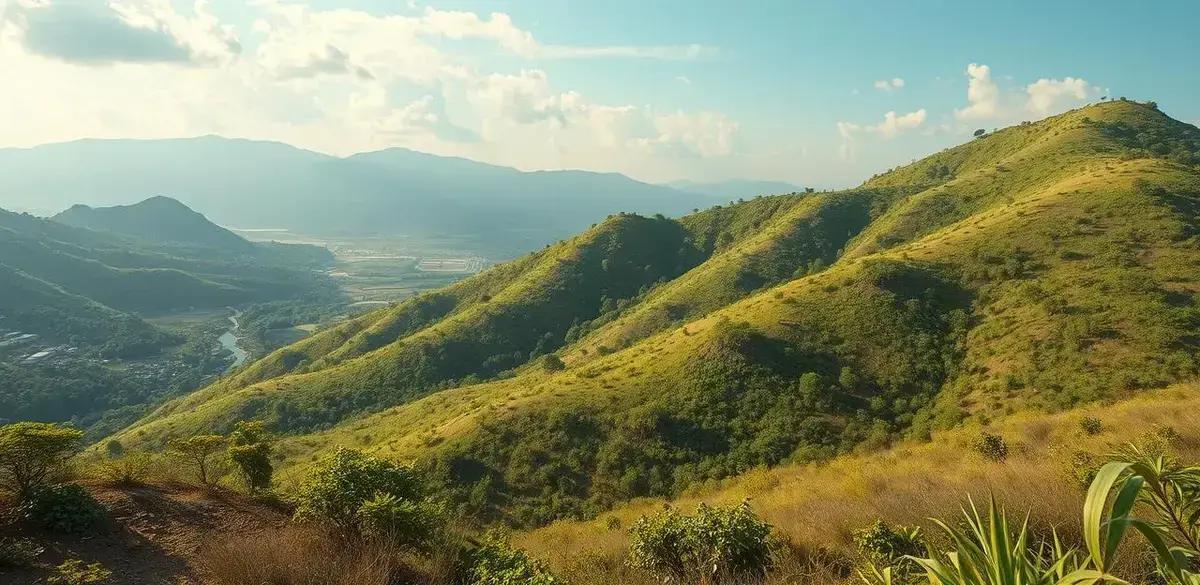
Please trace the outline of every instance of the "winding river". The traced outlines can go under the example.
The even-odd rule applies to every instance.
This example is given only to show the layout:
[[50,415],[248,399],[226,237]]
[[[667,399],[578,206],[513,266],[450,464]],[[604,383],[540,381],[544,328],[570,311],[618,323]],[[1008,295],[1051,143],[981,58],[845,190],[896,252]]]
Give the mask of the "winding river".
[[238,339],[236,333],[239,328],[238,318],[241,314],[241,311],[231,308],[235,313],[228,317],[231,323],[231,328],[219,337],[218,341],[223,348],[231,352],[234,356],[234,362],[225,370],[228,372],[244,364],[248,357],[249,353],[238,345]]

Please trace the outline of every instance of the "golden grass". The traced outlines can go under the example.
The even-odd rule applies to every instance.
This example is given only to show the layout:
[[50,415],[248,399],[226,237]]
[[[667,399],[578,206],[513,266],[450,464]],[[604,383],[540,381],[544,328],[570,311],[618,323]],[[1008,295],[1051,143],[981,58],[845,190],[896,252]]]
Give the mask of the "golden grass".
[[[1172,449],[1184,460],[1196,461],[1200,456],[1200,383],[1187,383],[1111,405],[1090,407],[1052,415],[1021,414],[988,427],[1005,438],[1010,448],[1006,462],[987,462],[970,448],[980,427],[964,428],[936,435],[933,442],[902,444],[883,452],[842,457],[826,463],[758,470],[696,490],[669,503],[690,510],[700,503],[732,504],[749,498],[755,510],[788,540],[791,551],[769,582],[834,582],[848,576],[844,562],[853,556],[851,532],[881,518],[889,522],[929,526],[928,517],[955,518],[968,495],[982,501],[992,494],[1014,514],[1030,513],[1034,533],[1047,534],[1052,527],[1068,540],[1077,535],[1084,489],[1072,475],[1071,458],[1076,450],[1101,455],[1126,442],[1141,440],[1154,425],[1168,425],[1179,433]],[[621,565],[628,538],[625,528],[667,502],[643,499],[587,522],[561,522],[515,536],[515,542],[565,574],[590,575],[584,582],[635,582],[646,578],[634,575]],[[1103,432],[1093,437],[1083,432],[1078,421],[1087,414],[1103,421]]]

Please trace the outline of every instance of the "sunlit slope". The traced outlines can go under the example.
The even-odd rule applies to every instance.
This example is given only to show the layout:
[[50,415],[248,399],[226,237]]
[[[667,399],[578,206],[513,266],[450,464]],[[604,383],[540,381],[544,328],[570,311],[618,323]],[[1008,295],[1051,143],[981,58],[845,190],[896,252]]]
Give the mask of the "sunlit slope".
[[[320,427],[354,413],[380,412],[282,442],[286,479],[313,457],[337,446],[354,446],[389,456],[425,460],[464,510],[526,524],[591,514],[631,497],[672,494],[700,481],[732,475],[754,466],[819,459],[953,426],[967,417],[991,419],[1025,408],[1059,408],[1192,378],[1197,370],[1195,291],[1200,284],[1200,254],[1196,232],[1200,177],[1194,164],[1200,132],[1142,104],[1114,101],[993,134],[876,178],[861,188],[845,192],[763,198],[671,221],[621,217],[510,266],[502,287],[484,289],[467,280],[427,306],[428,325],[410,304],[379,311],[329,337],[289,348],[310,360],[298,373],[271,379],[269,370],[172,405],[121,436],[132,443],[226,426],[238,418],[265,416],[286,434]],[[663,267],[650,279],[611,273],[613,264]],[[542,346],[564,358],[529,361],[546,330],[561,336]],[[511,351],[510,371],[478,369],[487,357]],[[494,378],[478,384],[465,370]]]
[[[1117,103],[1092,107],[1049,120],[1050,134],[1074,132],[1084,144],[1096,144],[1091,159],[1073,161],[1070,173],[1048,163],[1044,178],[1005,186],[1004,196],[962,219],[934,218],[911,240],[839,260],[826,270],[770,288],[611,354],[555,372],[524,370],[517,378],[451,390],[290,443],[287,452],[298,461],[336,445],[353,445],[400,457],[430,457],[467,504],[506,512],[519,522],[538,522],[557,515],[587,514],[628,496],[670,493],[698,480],[732,474],[754,465],[813,458],[953,425],[968,416],[991,418],[1025,408],[1058,408],[1191,378],[1196,372],[1194,291],[1200,282],[1200,255],[1194,235],[1200,182],[1195,168],[1130,148],[1083,118],[1133,124],[1144,117],[1198,147],[1195,131],[1142,105]],[[586,348],[587,339],[562,351],[569,356]],[[1062,147],[1070,154],[1083,147],[1070,141]],[[926,191],[893,205],[910,204]]]
[[698,261],[698,253],[689,245],[683,227],[670,219],[617,215],[581,235],[448,288],[373,313],[276,352],[232,378],[160,409],[139,428],[136,436],[152,440],[182,432],[223,427],[233,420],[249,416],[269,418],[282,429],[298,431],[324,427],[352,414],[381,409],[448,386],[500,375],[560,346],[571,323],[595,317],[606,303],[632,298],[658,280],[673,278]]

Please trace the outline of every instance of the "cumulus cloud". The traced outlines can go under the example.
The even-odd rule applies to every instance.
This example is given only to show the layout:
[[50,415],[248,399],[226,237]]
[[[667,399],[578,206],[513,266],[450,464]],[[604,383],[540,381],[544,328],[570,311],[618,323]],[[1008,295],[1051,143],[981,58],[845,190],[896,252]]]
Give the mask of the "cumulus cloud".
[[193,4],[191,14],[179,13],[168,0],[120,0],[98,1],[56,0],[44,2],[19,2],[9,5],[0,15],[0,24],[19,45],[33,54],[79,64],[99,65],[123,62],[144,63],[171,63],[212,65],[226,63],[240,54],[241,45],[231,26],[222,24],[208,9],[207,1],[199,0]]
[[860,135],[876,135],[886,139],[894,138],[903,132],[921,127],[927,119],[927,111],[923,108],[918,110],[901,115],[893,111],[885,113],[883,121],[873,125],[862,125],[855,123],[841,121],[837,123],[837,128],[842,141],[839,153],[842,158],[847,159],[853,157],[855,142]]
[[998,86],[992,78],[990,66],[971,63],[967,68],[966,73],[968,77],[967,106],[955,111],[955,116],[961,120],[977,120],[994,118],[1000,111],[1000,91]]
[[968,66],[966,73],[968,77],[967,106],[955,111],[955,117],[961,121],[993,121],[1003,123],[1012,122],[1030,115],[1047,116],[1082,104],[1101,95],[1102,90],[1081,78],[1067,77],[1063,79],[1043,78],[1022,88],[1002,89],[993,78],[990,66],[972,63]]
[[1025,89],[1028,99],[1026,103],[1026,109],[1034,113],[1045,115],[1071,106],[1076,103],[1097,97],[1101,92],[1100,88],[1091,85],[1083,79],[1070,77],[1061,80],[1043,78],[1029,85]]
[[874,88],[881,91],[889,92],[901,89],[905,86],[905,80],[901,78],[895,78],[888,80],[879,80],[874,82]]

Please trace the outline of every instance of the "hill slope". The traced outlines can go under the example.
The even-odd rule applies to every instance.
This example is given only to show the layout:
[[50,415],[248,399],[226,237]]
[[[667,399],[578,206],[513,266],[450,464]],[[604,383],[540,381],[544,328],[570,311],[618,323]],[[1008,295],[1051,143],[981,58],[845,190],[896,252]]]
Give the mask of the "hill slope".
[[54,216],[53,220],[64,224],[136,237],[151,242],[169,244],[186,244],[208,247],[230,252],[248,254],[255,249],[251,243],[237,235],[208,221],[205,217],[170,197],[156,196],[132,205],[101,208],[94,208],[78,204]]
[[[425,461],[465,510],[530,525],[558,517],[589,515],[631,497],[670,494],[702,481],[737,474],[753,466],[822,459],[842,452],[879,447],[901,436],[923,437],[971,417],[986,421],[1025,408],[1056,409],[1188,379],[1196,375],[1200,253],[1197,248],[1200,130],[1170,119],[1148,105],[1122,101],[1101,104],[998,132],[891,172],[844,192],[762,198],[672,221],[617,217],[578,237],[423,298],[388,308],[267,358],[242,377],[168,405],[121,435],[123,442],[150,442],[230,424],[239,417],[266,417],[285,433],[304,433],[341,420],[337,426],[314,435],[297,434],[282,447],[288,463],[300,466],[317,452],[344,445]],[[647,250],[630,227],[647,225],[665,236],[652,242],[680,250]],[[549,329],[501,329],[500,323],[527,323],[542,314]],[[511,352],[501,368],[488,361],[488,351]],[[615,264],[645,265],[642,278]],[[529,359],[553,349],[560,358]]]

